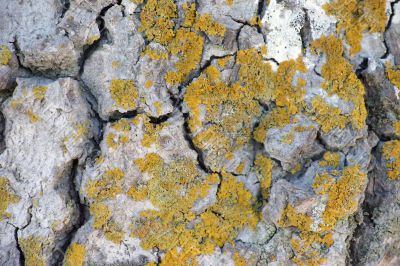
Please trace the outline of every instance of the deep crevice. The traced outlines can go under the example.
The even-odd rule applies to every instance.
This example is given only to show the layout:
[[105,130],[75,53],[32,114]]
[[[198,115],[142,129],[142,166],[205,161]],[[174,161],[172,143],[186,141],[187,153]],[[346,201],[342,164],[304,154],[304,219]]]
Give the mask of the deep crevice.
[[25,255],[20,245],[18,235],[18,231],[21,230],[17,227],[15,227],[14,234],[14,236],[16,243],[17,246],[16,246],[20,254],[19,259],[20,264],[21,266],[25,266]]

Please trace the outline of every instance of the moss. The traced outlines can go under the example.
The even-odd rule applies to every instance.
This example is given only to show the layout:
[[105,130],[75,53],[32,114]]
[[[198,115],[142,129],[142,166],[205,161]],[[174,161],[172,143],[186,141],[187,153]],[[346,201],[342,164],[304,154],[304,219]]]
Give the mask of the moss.
[[26,238],[20,238],[19,240],[19,244],[22,251],[24,255],[25,261],[25,265],[30,266],[44,266],[48,263],[46,263],[46,259],[43,255],[43,249],[46,242],[43,238],[39,237],[30,236]]
[[114,168],[106,171],[105,172],[100,179],[96,180],[90,180],[85,187],[88,196],[92,199],[98,200],[102,200],[114,198],[117,194],[122,193],[122,182],[125,176],[122,170],[118,168]]
[[339,32],[344,31],[346,39],[351,47],[350,52],[353,55],[361,51],[361,42],[363,33],[366,32],[372,33],[379,32],[384,32],[387,20],[386,11],[386,0],[366,0],[362,1],[356,0],[336,0],[331,3],[323,5],[325,10],[329,15],[333,15],[338,19],[337,30]]
[[159,43],[164,45],[169,43],[174,37],[174,26],[175,24],[174,19],[177,18],[177,9],[175,4],[173,0],[148,0],[146,4],[140,14],[141,25],[138,29],[143,32],[149,41],[155,41]]
[[17,196],[13,191],[9,183],[8,179],[4,177],[0,177],[0,221],[4,220],[2,219],[10,218],[10,214],[7,211],[8,206],[11,204],[15,204],[19,202],[21,198]]
[[0,48],[0,65],[8,65],[10,63],[12,56],[12,54],[8,47],[4,45],[3,44]]
[[115,80],[111,80],[110,90],[111,98],[116,102],[117,106],[122,108],[126,110],[130,110],[136,108],[136,102],[139,96],[138,92],[134,85],[132,80],[117,80],[113,79]]
[[264,199],[268,199],[269,194],[269,190],[272,182],[272,169],[273,165],[271,159],[261,154],[257,154],[254,164],[255,166],[257,176],[260,182],[261,194]]
[[45,97],[48,87],[44,86],[36,86],[35,88],[34,86],[32,90],[35,100],[42,101]]
[[215,22],[210,14],[203,14],[198,17],[195,23],[194,28],[196,31],[201,31],[205,33],[210,36],[219,36],[224,37],[225,33],[226,30],[224,26],[219,24],[220,23]]
[[[322,86],[328,93],[330,95],[336,94],[343,100],[353,104],[353,109],[351,114],[345,116],[347,123],[351,123],[355,129],[359,130],[365,127],[365,122],[367,115],[367,113],[364,101],[365,90],[363,84],[357,77],[350,64],[343,56],[343,45],[340,40],[333,36],[324,37],[312,43],[312,47],[315,52],[323,52],[326,57],[326,63],[322,68],[321,74],[325,80]],[[321,126],[327,130],[336,126],[338,122],[334,119],[327,120],[326,115],[328,111],[322,104],[321,109],[315,110],[321,113],[320,117],[317,113],[315,118],[320,121]],[[334,115],[339,118],[341,117],[336,110]],[[340,121],[340,127],[344,121]],[[336,123],[332,125],[329,123]]]
[[387,175],[390,180],[400,180],[400,140],[392,140],[394,141],[389,141],[384,143],[382,151],[383,155],[383,157],[386,161]]
[[64,266],[82,266],[84,265],[86,252],[85,246],[82,245],[77,243],[73,243],[68,247],[64,261]]

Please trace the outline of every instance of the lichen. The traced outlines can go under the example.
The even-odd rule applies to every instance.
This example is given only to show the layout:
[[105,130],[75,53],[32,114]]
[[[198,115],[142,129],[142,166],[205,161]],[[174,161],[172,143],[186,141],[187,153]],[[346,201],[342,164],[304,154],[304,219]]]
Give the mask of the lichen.
[[339,166],[341,157],[340,158],[340,154],[336,152],[334,152],[326,151],[323,156],[323,160],[320,161],[319,164],[322,167],[331,167],[336,168]]
[[[233,176],[222,172],[221,181],[217,174],[201,176],[195,164],[190,160],[183,158],[176,158],[172,163],[166,163],[156,154],[149,154],[145,157],[134,161],[139,170],[150,175],[151,179],[144,185],[135,187],[134,192],[135,198],[139,195],[140,199],[148,198],[158,210],[149,210],[141,212],[140,218],[135,219],[132,228],[132,236],[140,237],[143,248],[150,249],[156,247],[166,252],[161,265],[190,265],[195,262],[195,257],[201,254],[209,254],[213,252],[215,247],[223,245],[234,240],[238,233],[239,229],[246,225],[254,227],[257,222],[258,216],[251,207],[253,200],[251,194],[245,189],[243,184],[237,182]],[[217,202],[202,213],[197,215],[191,211],[194,203],[208,194],[211,186],[219,183],[221,182],[217,195]],[[194,228],[187,225],[196,220]]]
[[[314,52],[323,52],[326,57],[326,63],[322,66],[321,74],[325,81],[322,83],[322,88],[326,90],[330,96],[335,94],[345,101],[352,103],[353,109],[351,113],[343,116],[346,118],[346,122],[352,124],[353,128],[359,130],[365,127],[365,122],[367,115],[367,113],[364,101],[365,90],[363,84],[357,77],[351,65],[343,56],[344,49],[341,40],[340,40],[333,36],[324,36],[312,43],[312,48]],[[339,110],[336,110],[320,103],[320,108],[315,108],[316,112],[316,120],[326,131],[338,125],[339,122],[331,117],[330,121],[335,124],[331,125],[326,116],[330,110],[334,111],[334,117],[338,118],[340,122],[339,126],[343,126],[343,118],[341,118],[342,114],[339,114]]]
[[165,45],[169,43],[174,37],[174,26],[175,24],[174,19],[177,18],[177,9],[175,4],[173,0],[148,0],[146,4],[140,14],[141,24],[139,30],[143,32],[149,41],[155,41],[161,44]]
[[184,28],[179,28],[176,33],[176,37],[170,42],[169,49],[170,54],[178,57],[179,61],[175,65],[175,71],[169,71],[166,75],[165,80],[171,85],[177,85],[183,82],[192,71],[196,69],[199,65],[202,56],[204,39],[196,33]]
[[194,25],[194,29],[197,31],[201,31],[205,33],[210,36],[224,36],[226,30],[224,26],[214,21],[211,15],[209,14],[201,14],[197,19]]
[[118,168],[114,168],[106,171],[105,172],[100,179],[96,180],[90,180],[85,187],[88,196],[92,199],[100,201],[102,200],[114,198],[118,194],[122,192],[122,182],[125,176],[122,170]]
[[48,87],[44,86],[34,86],[32,90],[35,100],[42,101],[45,97]]
[[64,266],[83,266],[85,261],[86,250],[85,246],[77,243],[72,243],[68,248],[65,257],[64,262]]
[[136,108],[136,103],[139,96],[137,89],[136,89],[132,80],[119,80],[113,79],[115,80],[111,80],[110,89],[111,98],[116,102],[117,106],[122,108],[126,110],[131,110],[135,108]]
[[93,217],[93,228],[97,230],[101,230],[104,234],[107,239],[113,242],[118,244],[124,238],[124,233],[118,225],[112,218],[112,214],[111,210],[107,206],[107,205],[101,202],[97,202],[90,204],[90,212]]
[[26,114],[32,123],[36,123],[40,121],[42,119],[30,109],[28,109],[27,111],[26,109]]
[[12,54],[8,47],[4,45],[2,45],[0,49],[0,65],[9,65],[10,62],[12,57]]
[[264,199],[268,199],[269,194],[269,190],[272,182],[272,166],[273,168],[272,160],[264,155],[260,154],[257,154],[254,164],[255,166],[257,176],[260,183],[261,194]]
[[353,55],[361,51],[361,42],[364,32],[375,33],[380,32],[384,32],[387,20],[386,11],[386,0],[366,0],[362,1],[356,0],[336,0],[331,3],[325,4],[323,7],[328,15],[332,15],[336,17],[338,21],[337,28],[338,33],[344,31],[346,40],[351,47],[350,52]]
[[387,76],[390,82],[399,89],[400,89],[400,66],[394,66],[390,64],[387,64],[386,66],[386,70]]
[[7,211],[8,206],[11,204],[15,204],[19,202],[20,201],[20,197],[15,194],[11,187],[9,183],[9,180],[5,177],[0,177],[0,222],[4,219],[10,218],[10,214]]
[[400,140],[393,140],[384,143],[382,150],[383,157],[386,162],[387,174],[388,178],[391,180],[400,180]]
[[43,255],[43,249],[46,242],[44,238],[40,237],[29,236],[29,237],[19,239],[19,244],[22,251],[24,255],[25,261],[25,265],[30,266],[44,266],[48,263],[46,263],[46,259]]

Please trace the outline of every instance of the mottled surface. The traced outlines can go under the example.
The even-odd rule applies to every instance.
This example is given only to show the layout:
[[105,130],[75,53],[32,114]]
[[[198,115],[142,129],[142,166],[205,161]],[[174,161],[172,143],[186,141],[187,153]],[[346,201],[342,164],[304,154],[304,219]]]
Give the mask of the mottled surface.
[[230,265],[400,265],[400,4],[398,0],[217,0],[213,1],[171,0],[60,0],[0,1],[0,265],[201,265],[205,266]]

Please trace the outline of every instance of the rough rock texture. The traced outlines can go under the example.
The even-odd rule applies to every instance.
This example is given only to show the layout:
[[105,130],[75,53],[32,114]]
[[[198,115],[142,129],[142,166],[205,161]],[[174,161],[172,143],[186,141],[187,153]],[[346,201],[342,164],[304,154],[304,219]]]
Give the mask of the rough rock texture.
[[0,1],[0,265],[238,265],[400,265],[400,2],[396,0],[214,0],[100,0],[62,0]]

